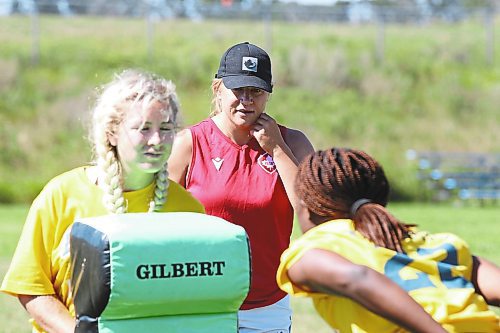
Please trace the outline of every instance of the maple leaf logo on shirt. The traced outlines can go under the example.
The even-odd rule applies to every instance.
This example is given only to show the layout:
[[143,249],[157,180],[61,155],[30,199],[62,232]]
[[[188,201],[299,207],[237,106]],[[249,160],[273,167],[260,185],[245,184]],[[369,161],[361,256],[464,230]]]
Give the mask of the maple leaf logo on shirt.
[[271,174],[276,171],[276,166],[274,161],[271,156],[267,153],[265,153],[258,157],[257,163],[268,173]]

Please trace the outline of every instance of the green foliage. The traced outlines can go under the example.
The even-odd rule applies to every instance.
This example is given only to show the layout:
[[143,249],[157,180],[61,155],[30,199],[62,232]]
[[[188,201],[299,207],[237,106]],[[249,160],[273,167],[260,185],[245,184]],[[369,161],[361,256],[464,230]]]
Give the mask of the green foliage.
[[19,236],[21,232],[24,221],[28,212],[28,207],[25,205],[0,205],[0,230],[4,236],[0,248],[0,258],[6,259],[11,257],[14,252],[16,246],[18,241]]
[[280,122],[304,131],[318,149],[334,145],[360,148],[375,156],[384,166],[393,186],[394,198],[405,200],[422,198],[422,191],[415,177],[415,166],[405,159],[406,149],[427,150],[498,152],[499,129],[497,105],[500,100],[500,68],[486,64],[484,23],[473,21],[453,25],[437,24],[422,26],[385,25],[383,45],[377,37],[380,31],[376,26],[365,25],[357,26],[317,24],[301,24],[234,21],[208,21],[195,23],[181,20],[162,21],[149,26],[141,19],[71,17],[40,17],[40,40],[33,39],[30,17],[4,17],[0,22],[0,149],[0,202],[29,201],[36,195],[46,181],[60,172],[89,161],[91,157],[85,137],[88,113],[93,103],[95,87],[108,82],[112,74],[127,67],[138,67],[153,71],[172,79],[177,86],[184,112],[184,124],[189,125],[207,116],[210,110],[210,83],[218,66],[220,54],[231,44],[247,40],[262,46],[271,53],[276,90],[268,104],[268,112]]

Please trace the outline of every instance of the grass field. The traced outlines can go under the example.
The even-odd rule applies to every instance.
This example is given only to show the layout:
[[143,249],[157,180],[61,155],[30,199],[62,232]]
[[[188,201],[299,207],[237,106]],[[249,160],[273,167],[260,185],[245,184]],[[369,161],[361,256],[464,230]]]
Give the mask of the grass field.
[[[414,204],[396,204],[389,207],[397,217],[404,221],[417,223],[423,229],[434,232],[447,231],[452,231],[468,241],[473,253],[486,257],[500,265],[500,246],[498,242],[498,236],[500,228],[500,208],[496,206],[482,207],[467,206],[463,207],[455,207],[440,205]],[[0,245],[0,276],[3,277],[8,266],[19,236],[28,207],[24,205],[17,205],[5,206],[0,205],[0,229],[2,233],[2,241]],[[0,293],[0,313],[1,333],[30,333],[30,326],[27,321],[28,317],[15,298]],[[292,298],[292,306],[294,311],[293,326],[294,333],[322,333],[331,332],[322,319],[318,317],[308,299],[300,298]],[[294,229],[293,239],[299,235],[297,228]],[[499,313],[498,309],[494,309]]]

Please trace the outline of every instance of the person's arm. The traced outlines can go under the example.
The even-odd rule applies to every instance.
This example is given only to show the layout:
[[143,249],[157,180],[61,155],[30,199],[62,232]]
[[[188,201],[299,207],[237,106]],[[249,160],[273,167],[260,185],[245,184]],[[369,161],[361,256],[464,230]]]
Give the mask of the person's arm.
[[168,160],[168,168],[169,178],[176,182],[185,187],[186,185],[186,176],[191,162],[193,145],[192,140],[192,132],[188,129],[184,129],[177,134],[174,141],[171,153]]
[[428,313],[401,288],[388,278],[374,270],[365,266],[357,265],[335,253],[320,249],[310,249],[301,258],[288,269],[288,277],[295,284],[304,290],[321,293],[340,295],[349,298],[363,306],[372,312],[377,314],[412,332],[419,333],[433,333],[446,332]]
[[71,315],[66,307],[53,295],[18,295],[19,300],[29,314],[36,322],[39,326],[49,333],[73,333],[75,330],[75,320]]
[[[286,142],[297,159],[299,163],[307,156],[314,153],[314,147],[303,132],[293,129],[287,129]],[[289,189],[287,192],[289,198],[292,203],[295,212],[298,213],[300,206],[299,201],[301,200],[296,196],[295,189],[295,184],[296,174],[298,170],[297,166],[292,174],[292,172],[287,172],[286,175],[288,179],[283,181]],[[310,220],[298,219],[302,233],[304,233],[315,226]]]
[[472,282],[474,285],[477,292],[483,296],[488,304],[495,306],[500,307],[500,267],[489,261],[483,258],[473,256],[473,265]]
[[295,210],[299,199],[298,199],[295,193],[295,181],[299,163],[309,154],[314,152],[314,148],[307,138],[302,132],[291,129],[287,130],[286,140],[282,144],[276,145],[273,149],[273,153],[272,155],[281,179],[283,183],[289,199]]
[[252,129],[252,134],[257,140],[259,144],[268,154],[272,156],[289,199],[294,209],[297,209],[298,199],[295,194],[294,186],[298,163],[307,155],[314,152],[314,148],[308,139],[302,132],[288,128],[287,135],[287,141],[283,138],[276,122],[272,117],[264,112],[255,123]]

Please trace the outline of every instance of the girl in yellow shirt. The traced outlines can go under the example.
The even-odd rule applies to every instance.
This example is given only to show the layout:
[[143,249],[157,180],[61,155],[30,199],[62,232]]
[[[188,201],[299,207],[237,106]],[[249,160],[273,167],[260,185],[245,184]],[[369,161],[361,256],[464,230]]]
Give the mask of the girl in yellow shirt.
[[74,332],[75,326],[73,298],[69,287],[70,275],[69,232],[74,219],[130,212],[170,212],[175,211],[204,212],[203,206],[178,184],[169,180],[166,165],[173,141],[179,113],[179,105],[174,85],[165,79],[149,73],[135,70],[126,70],[104,87],[93,111],[91,136],[95,155],[95,165],[77,168],[56,177],[49,182],[32,204],[10,267],[2,283],[1,290],[17,297],[31,316],[35,332]]
[[500,306],[500,268],[484,259],[471,255],[466,243],[457,236],[447,233],[433,235],[419,231],[413,226],[401,223],[385,208],[388,199],[389,185],[382,168],[374,159],[362,151],[334,148],[311,155],[300,164],[296,184],[296,191],[301,203],[297,214],[305,233],[283,253],[277,277],[280,287],[288,293],[312,297],[316,309],[330,326],[342,332],[371,332],[375,333],[418,332],[500,332],[499,316],[489,309],[487,304]]

